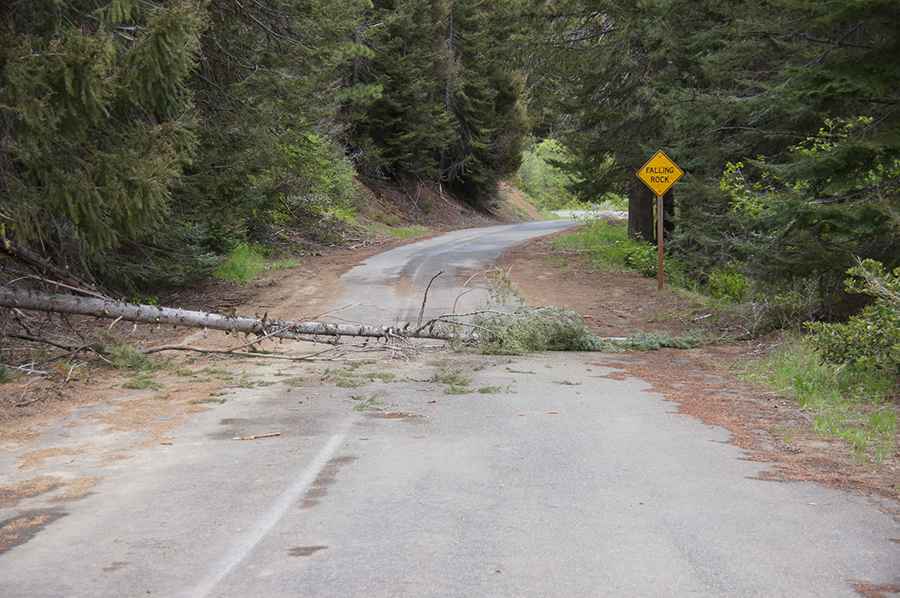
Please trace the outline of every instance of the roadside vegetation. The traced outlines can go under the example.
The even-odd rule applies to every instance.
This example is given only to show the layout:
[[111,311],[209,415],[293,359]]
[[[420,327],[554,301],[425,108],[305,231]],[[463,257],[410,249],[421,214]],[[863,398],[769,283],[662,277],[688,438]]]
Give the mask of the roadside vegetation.
[[264,272],[281,270],[295,267],[300,263],[293,259],[269,260],[266,256],[267,251],[262,246],[242,243],[235,247],[213,273],[214,277],[223,280],[240,284],[247,284]]
[[859,368],[848,364],[837,364],[826,361],[815,347],[815,339],[791,335],[767,356],[748,364],[740,374],[744,379],[770,388],[797,401],[799,405],[813,416],[813,428],[819,433],[845,440],[859,457],[873,459],[879,461],[893,454],[896,448],[897,415],[893,400],[896,395],[896,377],[882,371]]
[[[15,288],[144,298],[151,304],[166,290],[185,289],[209,277],[245,285],[267,270],[293,267],[291,249],[337,245],[344,230],[408,240],[430,232],[395,215],[363,220],[380,209],[365,191],[377,184],[416,187],[408,202],[419,207],[420,189],[450,193],[485,214],[496,205],[498,181],[512,178],[543,211],[591,206],[630,210],[629,227],[596,222],[555,241],[558,250],[584,253],[596,268],[656,274],[652,197],[633,174],[653,150],[662,148],[688,171],[669,199],[667,270],[670,283],[707,305],[713,318],[738,324],[745,339],[784,329],[798,334],[755,377],[792,393],[832,423],[839,413],[858,430],[887,430],[896,424],[882,413],[897,394],[898,332],[897,269],[900,263],[900,18],[896,2],[782,0],[776,5],[702,1],[624,2],[611,0],[291,1],[228,4],[190,0],[69,0],[62,2],[5,2],[0,9],[0,281]],[[482,317],[482,351],[490,353],[690,346],[703,339],[660,335],[601,342],[570,312],[520,312]],[[6,307],[0,314],[0,340],[30,329],[30,324]],[[148,370],[131,363],[136,383],[150,384]],[[356,375],[334,375],[335,383],[351,385],[367,381]],[[864,406],[865,420],[851,416],[848,406]],[[851,437],[837,422],[821,428]]]
[[[198,1],[74,0],[60,3],[10,2],[0,7],[0,137],[4,149],[0,175],[0,248],[19,259],[18,246],[83,279],[124,294],[160,295],[160,288],[184,287],[211,275],[244,284],[264,268],[265,247],[293,248],[339,241],[342,227],[353,226],[366,201],[365,181],[438,186],[484,212],[495,203],[497,181],[516,173],[528,127],[523,72],[505,67],[520,50],[514,34],[523,24],[519,1],[348,2],[280,0],[232,5]],[[421,228],[385,228],[389,236],[409,238],[423,234]]]
[[574,190],[582,180],[573,172],[574,156],[565,146],[555,139],[547,138],[540,140],[532,138],[523,153],[521,165],[513,180],[518,188],[522,190],[534,204],[551,216],[552,210],[583,210],[587,209],[622,210],[627,209],[627,199],[623,196],[610,191],[591,198],[580,197]]
[[375,223],[370,226],[370,230],[380,235],[396,239],[403,240],[412,239],[428,235],[432,231],[428,227],[420,225],[402,226],[391,226],[380,223]]
[[[864,297],[868,305],[844,322],[807,321],[815,316],[816,295],[793,291],[772,294],[770,289],[744,274],[735,264],[715,268],[704,278],[688,275],[689,269],[680,259],[670,257],[666,266],[670,282],[712,312],[711,325],[738,320],[743,322],[741,338],[755,337],[777,330],[787,330],[785,339],[770,354],[747,365],[741,374],[747,380],[769,387],[796,400],[801,407],[813,414],[815,431],[845,440],[859,456],[880,460],[894,453],[897,428],[896,400],[900,394],[900,268],[890,273],[876,260],[864,260],[848,270],[844,288],[849,295]],[[578,252],[588,257],[592,266],[603,271],[635,271],[649,277],[656,276],[656,248],[650,243],[629,237],[625,226],[595,220],[575,232],[554,239],[556,250]],[[647,335],[613,343],[613,348],[643,350],[666,347],[692,348],[704,340],[697,336],[676,339]],[[494,346],[525,346],[495,342]],[[545,348],[547,343],[531,343]]]

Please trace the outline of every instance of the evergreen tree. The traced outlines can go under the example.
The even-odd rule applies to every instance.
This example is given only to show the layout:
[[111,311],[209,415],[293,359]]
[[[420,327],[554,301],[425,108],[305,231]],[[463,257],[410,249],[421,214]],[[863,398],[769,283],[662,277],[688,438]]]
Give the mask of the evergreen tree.
[[158,2],[74,0],[66,3],[40,2],[14,2],[0,9],[0,100],[2,151],[0,178],[0,234],[19,243],[36,243],[63,261],[112,249],[130,240],[139,239],[161,226],[168,216],[174,190],[195,153],[196,139],[189,81],[194,68],[204,21],[202,9],[190,0]]

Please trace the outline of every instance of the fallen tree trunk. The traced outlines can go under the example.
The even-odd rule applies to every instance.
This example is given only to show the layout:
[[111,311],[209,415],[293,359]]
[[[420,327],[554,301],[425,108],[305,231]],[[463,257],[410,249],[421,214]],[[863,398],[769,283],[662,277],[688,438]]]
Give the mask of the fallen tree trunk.
[[299,338],[312,336],[384,338],[421,338],[439,340],[451,340],[459,337],[445,330],[434,330],[434,326],[409,332],[397,327],[290,321],[241,316],[235,316],[140,304],[133,304],[106,299],[57,294],[49,294],[26,290],[0,289],[0,307],[16,308],[37,311],[99,317],[140,323],[190,327],[224,331],[228,333],[242,333],[273,338]]

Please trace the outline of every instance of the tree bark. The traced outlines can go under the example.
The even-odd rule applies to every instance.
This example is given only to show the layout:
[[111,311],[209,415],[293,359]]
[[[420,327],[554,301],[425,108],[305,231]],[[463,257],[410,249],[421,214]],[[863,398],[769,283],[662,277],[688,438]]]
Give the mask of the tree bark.
[[443,331],[435,331],[429,328],[408,333],[400,328],[380,326],[336,324],[320,322],[302,322],[227,315],[148,305],[134,304],[110,300],[0,288],[0,307],[98,317],[142,323],[201,328],[277,338],[299,338],[313,336],[384,338],[423,338],[439,340],[451,340],[459,336]]
[[666,241],[669,241],[673,236],[676,228],[675,211],[675,205],[676,201],[674,193],[674,190],[671,190],[664,195],[664,212],[665,216],[664,227],[664,233]]
[[[639,181],[635,181],[629,193],[628,233],[631,238],[643,240],[656,245],[655,210],[656,199],[654,193]],[[673,189],[664,195],[664,233],[667,240],[672,238],[675,228],[675,199]]]
[[636,179],[630,184],[629,194],[628,237],[655,243],[654,220],[655,195],[642,183]]

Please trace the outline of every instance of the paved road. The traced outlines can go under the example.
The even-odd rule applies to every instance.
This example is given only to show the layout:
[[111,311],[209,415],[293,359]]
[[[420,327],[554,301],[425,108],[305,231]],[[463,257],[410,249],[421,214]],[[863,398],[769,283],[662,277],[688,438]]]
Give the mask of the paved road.
[[[251,375],[272,385],[233,389],[225,404],[195,416],[174,433],[174,444],[133,450],[129,459],[81,467],[82,473],[103,476],[94,494],[80,501],[33,510],[49,521],[31,540],[0,555],[0,596],[368,597],[853,596],[852,579],[879,584],[900,582],[900,527],[870,500],[806,483],[781,484],[754,479],[763,466],[744,460],[725,432],[682,415],[639,380],[604,377],[614,370],[594,354],[567,354],[508,359],[440,354],[414,361],[362,365],[353,375],[392,374],[398,378],[357,388],[289,383],[283,374],[313,378],[323,372],[314,366],[258,366]],[[346,275],[347,292],[367,292],[358,316],[379,312],[385,305],[408,309],[418,303],[418,293],[397,294],[389,282],[410,278],[416,290],[435,268],[458,272],[484,268],[506,244],[556,229],[554,223],[453,233],[375,257]],[[82,410],[44,434],[44,444],[98,442],[99,428],[88,423],[96,411]],[[443,385],[428,381],[436,370],[451,368],[473,376],[471,388],[494,387],[496,394],[445,395]],[[282,430],[280,438],[243,442],[232,437]],[[460,292],[449,285],[436,294],[435,310]],[[10,471],[13,463],[0,457],[0,471]]]
[[571,220],[553,220],[456,231],[416,243],[399,247],[372,257],[348,272],[341,278],[345,290],[337,306],[352,306],[337,313],[333,317],[353,321],[361,321],[391,324],[416,321],[421,305],[423,292],[435,274],[443,272],[442,276],[434,281],[429,296],[425,317],[432,317],[450,312],[456,303],[457,314],[482,306],[489,298],[489,285],[480,273],[492,267],[496,259],[507,249],[536,237],[549,235],[575,226],[579,223]]

